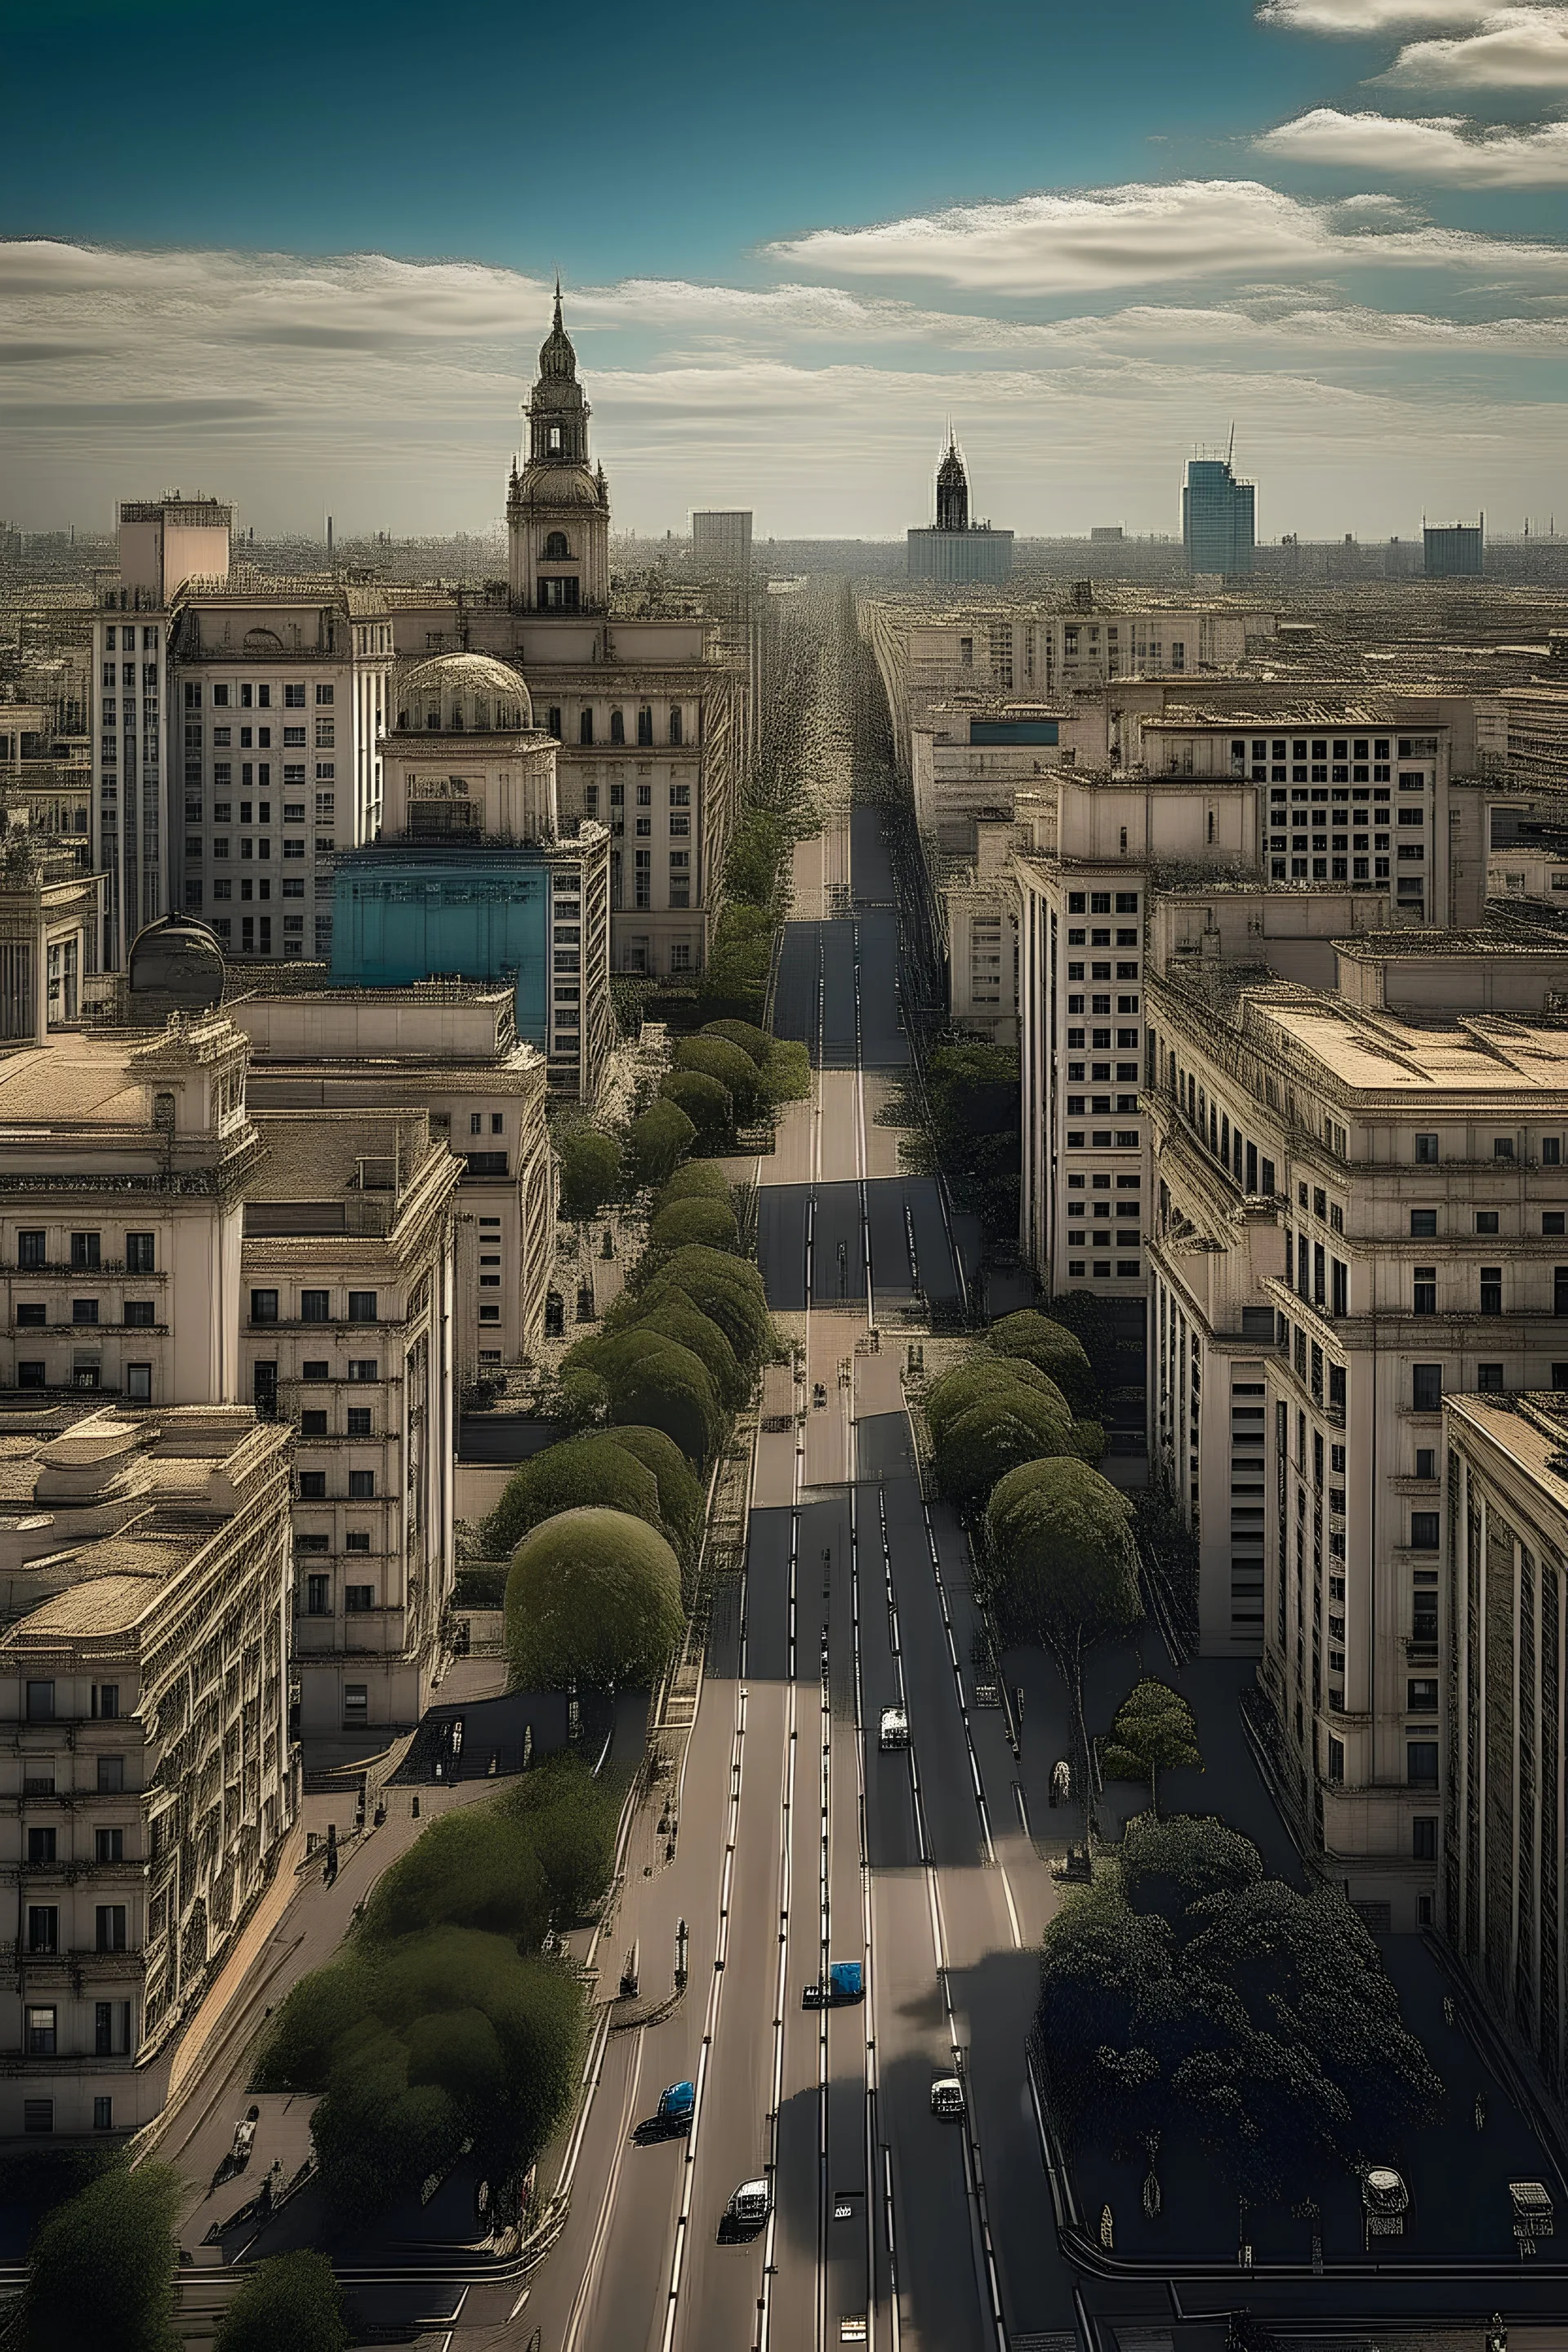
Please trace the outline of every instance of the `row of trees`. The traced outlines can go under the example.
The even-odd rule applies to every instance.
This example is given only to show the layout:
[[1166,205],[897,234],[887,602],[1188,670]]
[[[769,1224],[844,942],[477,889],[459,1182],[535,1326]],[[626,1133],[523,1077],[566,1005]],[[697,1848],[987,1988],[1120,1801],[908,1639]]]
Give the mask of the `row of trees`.
[[332,2208],[351,2217],[370,2217],[451,2165],[467,2145],[483,2171],[498,2182],[523,2173],[566,2114],[576,2082],[586,2025],[583,1983],[565,1964],[540,1954],[547,1928],[569,1927],[603,1895],[612,1870],[618,1795],[570,1756],[540,1765],[499,1800],[442,1815],[377,1883],[355,1932],[333,1961],[295,1984],[273,2021],[257,2063],[257,2086],[319,2095],[310,2125],[323,2186]]
[[[183,2338],[175,2319],[176,2246],[174,2233],[185,2186],[174,2167],[152,2163],[132,2169],[121,2161],[47,2215],[34,2240],[21,2317],[20,2341],[27,2352],[59,2352],[65,2347],[92,2347],[94,2352],[177,2352]],[[244,2282],[217,2327],[216,2352],[343,2352],[349,2342],[342,2295],[329,2260],[315,2251],[302,2250],[264,2261]]]
[[925,1072],[934,1145],[960,1205],[978,1214],[987,1234],[998,1236],[1017,1234],[1019,1204],[1021,1146],[1021,1107],[1019,1057],[1016,1048],[970,1042],[934,1047],[927,1057]]
[[560,1142],[561,1213],[573,1220],[586,1221],[631,1193],[666,1183],[689,1151],[721,1150],[732,1141],[736,1128],[750,1125],[766,1108],[802,1097],[809,1090],[809,1066],[804,1047],[792,1041],[778,1041],[745,1019],[717,1019],[677,1044],[657,1099],[616,1134],[586,1124],[570,1130]]
[[1071,2136],[1129,2157],[1171,2138],[1197,2142],[1208,2162],[1255,2202],[1303,2197],[1333,2171],[1388,2158],[1405,2132],[1432,2124],[1441,2111],[1442,2084],[1401,2016],[1397,1997],[1374,1941],[1346,1902],[1269,1878],[1252,1843],[1214,1819],[1145,1817],[1128,1825],[1118,1857],[1067,1902],[1045,1931],[1038,2021],[1058,2113]]

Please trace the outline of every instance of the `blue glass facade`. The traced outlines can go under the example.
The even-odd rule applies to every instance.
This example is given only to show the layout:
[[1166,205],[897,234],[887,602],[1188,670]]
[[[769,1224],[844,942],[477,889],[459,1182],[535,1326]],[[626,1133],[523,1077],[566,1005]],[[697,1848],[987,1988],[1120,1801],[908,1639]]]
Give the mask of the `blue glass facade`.
[[550,985],[550,866],[540,849],[500,845],[464,852],[434,846],[385,847],[342,857],[334,876],[332,978],[337,984],[395,987],[439,976],[491,982],[515,973],[517,1034],[542,1049],[546,1046]]
[[1216,459],[1191,459],[1183,493],[1183,530],[1189,570],[1194,573],[1232,575],[1249,573],[1254,567],[1256,486],[1237,478],[1228,461]]

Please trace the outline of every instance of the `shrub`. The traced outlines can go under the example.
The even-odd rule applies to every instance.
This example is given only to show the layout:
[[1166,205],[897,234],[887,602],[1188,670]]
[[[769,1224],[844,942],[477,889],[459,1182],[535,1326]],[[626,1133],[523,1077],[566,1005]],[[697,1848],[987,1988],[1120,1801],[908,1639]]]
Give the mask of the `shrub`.
[[588,1127],[578,1127],[565,1137],[560,1148],[560,1208],[565,1218],[581,1221],[598,1215],[606,1202],[619,1196],[622,1181],[621,1150],[613,1137]]
[[536,1528],[517,1549],[507,1585],[506,1626],[513,1684],[524,1688],[562,1689],[572,1684],[598,1689],[650,1686],[658,1681],[683,1634],[679,1567],[670,1545],[655,1529],[617,1511],[574,1508]]
[[503,1801],[527,1834],[551,1894],[553,1917],[561,1925],[583,1918],[606,1892],[612,1876],[622,1790],[613,1780],[594,1775],[578,1757],[568,1754],[548,1759],[525,1775]]
[[656,1214],[649,1226],[649,1246],[671,1250],[691,1244],[738,1253],[740,1245],[739,1227],[731,1209],[715,1200],[691,1199],[672,1202]]
[[710,1201],[731,1207],[733,1188],[722,1167],[713,1160],[695,1160],[679,1169],[659,1190],[654,1205],[656,1213],[679,1202],[690,1200]]
[[243,2280],[218,2327],[214,2352],[343,2352],[349,2342],[341,2292],[330,2261],[321,2252],[307,2248],[270,2257]]
[[734,1102],[729,1091],[717,1077],[694,1070],[677,1070],[666,1076],[660,1084],[660,1096],[684,1112],[691,1123],[699,1149],[709,1151],[721,1147],[731,1137],[734,1119]]
[[697,1127],[679,1104],[672,1099],[661,1098],[631,1122],[627,1133],[627,1153],[633,1184],[640,1190],[665,1182],[696,1140]]
[[1027,1360],[1056,1381],[1075,1413],[1091,1412],[1098,1402],[1098,1392],[1090,1370],[1088,1355],[1080,1340],[1064,1327],[1034,1309],[1023,1309],[992,1324],[988,1336],[991,1346],[1003,1355]]
[[133,2171],[120,2166],[107,2172],[44,2218],[33,2242],[24,2304],[24,2341],[30,2352],[65,2352],[65,2347],[93,2347],[93,2352],[174,2352],[178,2340],[174,2325],[175,2254],[173,2233],[183,2191],[179,2175],[167,2165],[145,2164]]
[[336,1958],[296,1981],[269,2023],[255,2068],[255,2086],[261,2091],[291,2090],[319,2093],[326,2088],[333,2050],[370,2011],[370,1988],[366,1957],[357,1946],[350,1946]]
[[694,1354],[707,1370],[719,1401],[728,1412],[738,1410],[749,1390],[749,1377],[742,1369],[722,1329],[681,1293],[671,1292],[654,1303],[640,1302],[642,1310],[625,1328],[667,1339]]
[[1021,1388],[983,1398],[949,1422],[936,1450],[936,1472],[942,1493],[962,1507],[984,1503],[998,1482],[1019,1465],[1072,1450],[1073,1429],[1066,1409],[1051,1398]]
[[678,1290],[721,1327],[742,1365],[750,1372],[773,1349],[775,1338],[761,1277],[754,1265],[740,1257],[693,1244],[679,1249],[658,1267],[638,1295],[650,1307]]
[[551,1894],[524,1826],[492,1805],[475,1805],[440,1815],[376,1883],[365,1903],[362,1929],[367,1943],[386,1943],[422,1929],[441,1926],[469,1927],[508,1936],[518,1946],[537,1948],[551,1920]]
[[755,1116],[761,1096],[761,1083],[757,1065],[741,1046],[709,1034],[679,1041],[674,1050],[673,1062],[678,1074],[693,1073],[713,1078],[731,1097],[735,1120],[745,1125]]
[[[509,1553],[531,1528],[560,1511],[586,1505],[600,1505],[654,1520],[659,1517],[657,1481],[632,1451],[620,1444],[615,1433],[604,1431],[565,1440],[547,1448],[514,1471],[485,1525],[485,1539],[498,1551]],[[569,1357],[565,1370],[580,1369]],[[591,1358],[583,1369],[594,1370]]]
[[704,1024],[700,1034],[705,1038],[714,1037],[727,1041],[747,1054],[758,1070],[764,1070],[773,1048],[773,1041],[765,1030],[752,1024],[737,1020],[720,1020]]
[[721,1434],[723,1418],[715,1385],[700,1356],[672,1338],[631,1321],[584,1343],[574,1352],[574,1362],[583,1362],[606,1385],[610,1420],[663,1429],[695,1465],[705,1464]]
[[811,1066],[806,1045],[800,1041],[782,1040],[775,1042],[763,1073],[763,1092],[768,1101],[776,1104],[808,1097],[811,1087]]
[[1065,1398],[1054,1381],[1024,1359],[1005,1360],[984,1355],[959,1365],[935,1382],[924,1399],[924,1413],[934,1444],[940,1443],[944,1429],[962,1413],[983,1400],[1025,1392],[1047,1397],[1071,1418]]
[[615,1444],[632,1454],[652,1473],[658,1485],[658,1512],[662,1531],[683,1552],[693,1552],[701,1533],[705,1506],[704,1490],[678,1445],[664,1430],[647,1426],[617,1424],[613,1433]]

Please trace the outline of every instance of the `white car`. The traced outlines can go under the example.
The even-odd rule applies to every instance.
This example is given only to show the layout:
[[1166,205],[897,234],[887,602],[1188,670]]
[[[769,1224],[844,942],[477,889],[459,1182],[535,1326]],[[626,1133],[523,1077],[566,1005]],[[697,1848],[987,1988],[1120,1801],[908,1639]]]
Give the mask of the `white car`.
[[767,2221],[771,2207],[771,2193],[767,2181],[762,2178],[742,2181],[732,2195],[727,2209],[727,2217],[736,2229],[742,2231],[760,2230]]
[[933,2116],[944,2119],[963,2119],[965,2108],[964,2095],[961,2079],[956,2076],[944,2076],[932,2082],[931,2093],[931,2108]]
[[882,1709],[879,1717],[879,1747],[882,1751],[907,1748],[910,1742],[906,1711],[902,1707],[892,1706]]

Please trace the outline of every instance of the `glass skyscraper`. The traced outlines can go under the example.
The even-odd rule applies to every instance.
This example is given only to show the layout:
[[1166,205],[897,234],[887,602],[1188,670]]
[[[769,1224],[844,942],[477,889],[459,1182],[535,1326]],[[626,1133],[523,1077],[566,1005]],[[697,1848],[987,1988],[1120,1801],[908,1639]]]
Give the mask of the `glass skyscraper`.
[[1234,575],[1248,573],[1253,570],[1255,548],[1255,485],[1237,479],[1227,458],[1193,458],[1188,464],[1183,495],[1183,533],[1189,571],[1195,574]]

